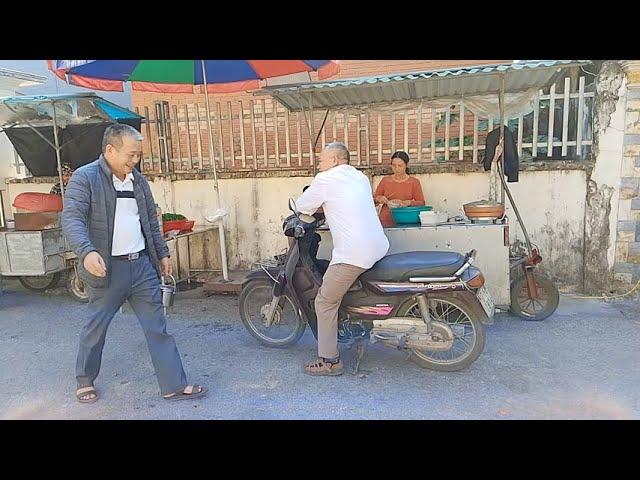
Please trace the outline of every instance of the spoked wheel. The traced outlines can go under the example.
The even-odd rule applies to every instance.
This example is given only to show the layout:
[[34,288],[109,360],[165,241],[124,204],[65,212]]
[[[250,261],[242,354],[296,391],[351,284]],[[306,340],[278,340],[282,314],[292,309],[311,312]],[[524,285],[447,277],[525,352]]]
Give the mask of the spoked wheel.
[[556,287],[552,281],[543,275],[533,271],[534,282],[537,290],[537,294],[536,298],[531,298],[526,275],[521,276],[514,280],[511,286],[511,311],[515,314],[526,320],[533,321],[540,321],[545,319],[554,313],[558,306],[559,302],[559,293]]
[[[480,320],[482,314],[478,309],[482,310],[481,306],[472,304],[468,299],[461,297],[428,296],[428,303],[432,320],[447,324],[454,334],[454,341],[452,347],[445,351],[432,351],[412,349],[410,359],[421,367],[439,371],[458,371],[468,367],[478,358],[484,349],[485,339],[484,328]],[[416,300],[412,299],[400,307],[397,316],[421,318],[420,308]]]
[[306,324],[298,314],[297,309],[288,297],[282,296],[276,310],[273,322],[270,326],[266,326],[266,315],[273,298],[272,291],[274,282],[264,279],[255,279],[246,284],[241,293],[239,301],[240,316],[245,327],[258,341],[270,347],[284,348],[293,345],[300,339],[304,332]]
[[48,289],[53,288],[57,285],[59,281],[61,276],[61,272],[56,272],[51,274],[39,276],[20,276],[19,279],[20,283],[26,288],[35,291],[42,292]]

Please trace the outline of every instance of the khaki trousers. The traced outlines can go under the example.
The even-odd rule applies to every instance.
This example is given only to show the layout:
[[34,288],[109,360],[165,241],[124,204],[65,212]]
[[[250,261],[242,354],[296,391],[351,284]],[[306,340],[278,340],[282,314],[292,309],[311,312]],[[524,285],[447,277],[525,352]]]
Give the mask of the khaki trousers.
[[324,276],[323,281],[315,300],[315,305],[318,327],[318,356],[331,359],[336,358],[339,354],[337,342],[337,331],[338,311],[343,297],[356,280],[366,269],[343,263],[329,266]]

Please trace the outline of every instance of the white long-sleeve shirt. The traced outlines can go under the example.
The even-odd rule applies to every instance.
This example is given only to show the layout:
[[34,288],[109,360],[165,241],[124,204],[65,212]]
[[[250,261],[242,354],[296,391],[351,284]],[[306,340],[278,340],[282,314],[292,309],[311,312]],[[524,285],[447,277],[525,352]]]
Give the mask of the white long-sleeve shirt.
[[374,204],[371,186],[366,176],[352,166],[344,164],[332,168],[324,172],[318,173],[307,190],[296,200],[296,206],[299,212],[311,215],[319,208],[323,208],[326,221],[332,234],[333,246],[331,265],[344,263],[362,268],[369,269],[380,259],[385,256],[389,248],[389,243],[381,224]]

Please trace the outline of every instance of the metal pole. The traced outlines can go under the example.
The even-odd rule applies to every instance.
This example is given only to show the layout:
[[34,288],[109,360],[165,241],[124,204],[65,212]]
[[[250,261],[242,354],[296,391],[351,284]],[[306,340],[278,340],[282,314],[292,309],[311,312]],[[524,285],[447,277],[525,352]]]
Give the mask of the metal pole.
[[[515,213],[520,226],[524,234],[528,249],[530,256],[532,252],[532,248],[529,236],[524,223],[521,217],[515,202],[508,187],[503,175],[502,176],[502,171],[500,171],[500,177],[504,193],[506,191],[508,196]],[[499,164],[497,169],[502,170]]]
[[[313,132],[315,134],[315,117],[313,107],[313,97],[311,93],[309,100],[310,112],[310,119],[308,120],[309,124],[309,141],[311,144]],[[317,172],[317,168],[315,154],[315,149],[317,144],[315,141],[312,147],[311,145],[311,155],[310,160],[313,166],[313,176],[315,176]]]
[[61,166],[60,149],[57,128],[57,118],[55,106],[55,101],[52,101],[53,113],[53,129],[56,155],[57,159],[58,175],[60,183],[63,205],[64,207],[64,195],[65,191]]
[[505,115],[504,111],[505,79],[505,75],[502,73],[501,78],[500,93],[499,97],[500,115],[500,142],[502,146],[502,150],[499,161],[500,168],[498,170],[498,174],[501,180],[501,203],[504,207],[505,201],[505,191],[504,187],[505,183],[503,174],[504,170],[504,157],[505,153],[504,130]]
[[[213,137],[211,125],[211,117],[208,92],[207,83],[205,64],[205,60],[201,60],[201,64],[203,77],[203,82],[205,94],[206,111],[207,117],[207,126],[209,141],[210,160],[213,167],[214,179],[214,187],[216,194],[218,208],[221,208],[221,203],[217,175],[215,156],[213,153]],[[227,262],[226,248],[224,228],[224,216],[218,222],[219,241],[220,243],[223,278],[225,281],[229,281]]]
[[[314,132],[312,130],[309,119],[307,115],[306,109],[305,109],[302,97],[298,94],[299,104],[300,102],[302,112],[304,117],[307,130],[309,138],[309,142],[311,151],[310,158],[310,162],[312,169],[312,174],[315,178],[316,172],[316,167],[313,154],[314,149],[316,145],[311,146],[312,137]],[[300,163],[302,160],[302,154],[303,153],[299,152],[300,156]]]
[[314,151],[316,146],[324,128],[329,112],[329,110],[327,110],[324,117],[323,121],[316,137],[314,144]]

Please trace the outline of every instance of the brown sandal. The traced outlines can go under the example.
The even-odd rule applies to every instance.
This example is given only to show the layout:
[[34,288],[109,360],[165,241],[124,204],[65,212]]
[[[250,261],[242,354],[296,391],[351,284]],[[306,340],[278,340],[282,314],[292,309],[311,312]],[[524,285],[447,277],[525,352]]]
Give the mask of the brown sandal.
[[[86,387],[79,387],[76,392],[76,397],[80,403],[93,403],[98,400],[97,392],[94,386],[88,386]],[[88,396],[94,394],[94,398]],[[82,398],[86,396],[88,398]]]
[[321,358],[317,358],[315,361],[305,364],[304,369],[304,373],[309,375],[316,376],[337,376],[343,374],[344,370],[342,361],[340,359],[335,363],[326,362]]

